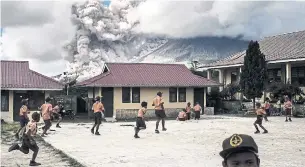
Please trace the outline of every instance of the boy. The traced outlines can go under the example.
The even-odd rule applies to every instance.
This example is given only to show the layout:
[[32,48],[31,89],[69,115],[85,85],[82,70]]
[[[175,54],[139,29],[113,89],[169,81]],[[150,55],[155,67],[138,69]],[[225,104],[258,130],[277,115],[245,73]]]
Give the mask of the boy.
[[183,110],[179,112],[177,119],[177,121],[186,121],[188,118],[187,114],[187,110],[185,109],[183,109]]
[[223,159],[222,166],[225,167],[246,167],[244,166],[251,167],[259,167],[260,165],[260,160],[257,154],[258,152],[258,147],[253,138],[250,136],[243,134],[235,134],[230,137],[224,140],[222,145],[223,149],[224,150],[220,152],[220,155]]
[[44,137],[45,137],[46,134],[47,136],[47,130],[49,130],[52,125],[51,120],[52,108],[52,104],[50,104],[51,100],[48,96],[45,101],[46,103],[41,106],[40,108],[42,117],[45,124],[44,129],[43,127],[43,132],[41,136]]
[[265,131],[262,133],[268,133],[268,131],[262,126],[262,122],[263,118],[266,113],[264,109],[260,107],[262,106],[261,105],[260,103],[256,103],[256,105],[257,111],[256,109],[257,118],[253,125],[255,126],[256,130],[255,134],[260,133],[260,132],[257,125],[255,124],[257,124]]
[[141,104],[141,109],[139,109],[136,121],[136,127],[133,129],[135,129],[135,133],[134,137],[137,138],[141,138],[138,135],[139,131],[142,130],[146,129],[146,125],[144,120],[144,116],[147,110],[147,102],[143,101]]
[[[102,112],[104,112],[104,105],[100,102],[100,98],[98,95],[95,100],[95,102],[92,107],[93,113],[94,111],[94,116],[95,122],[91,130],[91,133],[96,135],[100,135],[99,131],[99,127],[101,123],[102,116]],[[94,134],[94,130],[96,126],[96,131]]]
[[9,149],[8,152],[10,152],[14,150],[18,150],[25,154],[28,154],[30,149],[31,150],[33,151],[32,159],[30,162],[29,166],[38,166],[42,164],[35,162],[39,149],[33,137],[36,135],[37,129],[37,121],[38,123],[40,119],[40,115],[36,112],[35,111],[32,115],[32,121],[29,122],[25,128],[25,133],[23,133],[22,140],[22,145],[20,146],[17,144],[12,145]]
[[285,122],[289,122],[288,121],[287,117],[289,117],[289,121],[292,122],[291,118],[292,112],[292,104],[288,97],[286,95],[285,98],[284,107],[286,118]]
[[59,125],[62,120],[62,115],[61,115],[63,107],[62,107],[60,102],[56,103],[58,104],[53,108],[53,113],[54,117],[58,120],[56,126],[57,128],[61,128],[60,125]]
[[165,127],[165,118],[166,116],[164,108],[164,103],[162,97],[162,93],[160,92],[158,92],[157,95],[158,96],[153,99],[153,105],[155,108],[155,114],[157,118],[155,133],[160,133],[158,129],[160,121],[162,120],[162,131],[166,131],[167,129]]
[[195,120],[199,120],[200,118],[200,113],[202,109],[199,103],[200,102],[196,102],[196,104],[193,109],[194,109],[195,116]]
[[20,109],[19,115],[20,117],[20,127],[15,135],[15,136],[18,140],[19,136],[19,133],[23,127],[25,127],[29,121],[28,115],[27,115],[29,111],[28,106],[27,108],[28,103],[28,99],[24,99],[21,101],[22,105]]
[[268,116],[270,116],[270,102],[269,104],[270,101],[268,97],[265,99],[265,101],[264,108],[266,113],[264,117],[264,120],[267,121],[268,121],[267,115]]
[[190,120],[191,114],[191,108],[192,110],[191,104],[192,103],[188,102],[186,108],[185,107],[187,118],[187,120]]

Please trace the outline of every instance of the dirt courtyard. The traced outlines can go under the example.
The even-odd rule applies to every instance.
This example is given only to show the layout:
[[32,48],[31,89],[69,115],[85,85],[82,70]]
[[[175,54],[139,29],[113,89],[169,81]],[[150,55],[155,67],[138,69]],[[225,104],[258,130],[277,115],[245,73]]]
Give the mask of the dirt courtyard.
[[[222,148],[222,141],[226,138],[235,133],[239,133],[252,135],[257,143],[259,148],[259,155],[261,159],[261,166],[270,167],[302,167],[305,163],[305,119],[293,119],[293,122],[284,122],[284,117],[270,117],[270,122],[264,124],[270,134],[254,134],[253,122],[256,118],[217,117],[215,119],[203,119],[198,122],[178,122],[173,120],[165,122],[168,131],[157,134],[154,133],[155,125],[155,121],[151,121],[147,122],[147,129],[139,133],[140,139],[133,139],[134,132],[133,127],[119,125],[126,124],[134,124],[133,122],[125,123],[106,123],[101,126],[100,130],[101,136],[95,136],[90,133],[90,129],[92,125],[88,123],[84,124],[70,123],[63,124],[61,129],[57,129],[44,139],[56,148],[61,150],[84,165],[90,167],[119,167],[123,166],[128,167],[180,167],[184,166],[195,167],[220,167],[222,159],[219,154]],[[206,118],[210,117],[202,116]]]

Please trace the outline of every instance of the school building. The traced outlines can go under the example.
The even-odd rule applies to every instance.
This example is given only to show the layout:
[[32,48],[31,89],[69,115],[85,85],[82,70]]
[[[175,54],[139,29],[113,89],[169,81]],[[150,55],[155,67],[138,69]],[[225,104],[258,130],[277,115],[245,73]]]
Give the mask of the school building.
[[[287,83],[298,84],[305,92],[305,31],[301,31],[297,32],[289,33],[264,38],[259,42],[260,46],[260,49],[265,56],[268,66],[268,71],[269,83],[274,82],[282,82]],[[243,64],[246,51],[242,51],[222,60],[219,60],[213,63],[205,65],[199,68],[207,72],[207,78],[216,80],[224,86],[219,87],[221,91],[226,85],[232,83],[238,83]],[[214,75],[217,78],[213,78]]]
[[148,110],[145,117],[155,117],[152,102],[158,91],[163,92],[163,99],[166,112],[169,117],[176,117],[179,110],[185,107],[187,102],[193,104],[198,101],[202,106],[206,106],[206,87],[218,87],[220,83],[193,74],[185,65],[179,64],[160,64],[138,63],[105,63],[102,74],[99,75],[84,81],[77,84],[77,86],[88,88],[88,97],[93,98],[97,96],[101,96],[105,107],[105,117],[109,119],[126,119],[135,118],[141,102],[146,100],[148,103]]
[[34,71],[29,68],[29,61],[7,61],[1,60],[1,119],[7,122],[19,121],[19,113],[21,105],[21,100],[24,98],[29,98],[29,109],[32,111],[37,111],[40,106],[44,103],[46,97],[50,96],[51,94],[59,92],[63,89],[64,85],[53,79]]

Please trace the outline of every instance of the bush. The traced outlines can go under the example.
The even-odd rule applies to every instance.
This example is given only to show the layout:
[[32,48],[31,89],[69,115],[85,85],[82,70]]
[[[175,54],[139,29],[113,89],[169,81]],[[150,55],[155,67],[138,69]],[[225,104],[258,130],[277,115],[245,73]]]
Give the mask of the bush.
[[300,96],[305,95],[305,94],[302,90],[298,85],[294,84],[287,83],[287,84],[280,82],[273,82],[268,86],[267,91],[271,92],[274,98],[280,98],[284,96],[288,96],[291,99],[297,95]]
[[240,86],[237,84],[228,84],[221,92],[220,94],[222,98],[224,98],[226,100],[232,101],[236,101],[236,99],[234,95],[240,91]]

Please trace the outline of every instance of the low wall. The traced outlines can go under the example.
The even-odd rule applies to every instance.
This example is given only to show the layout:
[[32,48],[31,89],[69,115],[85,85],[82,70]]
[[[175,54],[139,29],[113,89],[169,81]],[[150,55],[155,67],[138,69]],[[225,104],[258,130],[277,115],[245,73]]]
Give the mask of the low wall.
[[305,104],[295,104],[293,105],[294,107],[294,111],[293,109],[294,114],[297,112],[305,114]]
[[[116,112],[116,119],[121,120],[135,119],[137,116],[138,110],[140,109],[117,109]],[[183,109],[179,108],[168,108],[166,109],[165,110],[166,114],[168,118],[175,118],[179,115],[177,114]],[[145,115],[145,118],[156,118],[155,114],[155,110],[153,109],[148,109]]]
[[204,114],[207,115],[214,115],[214,107],[205,107],[204,110]]

